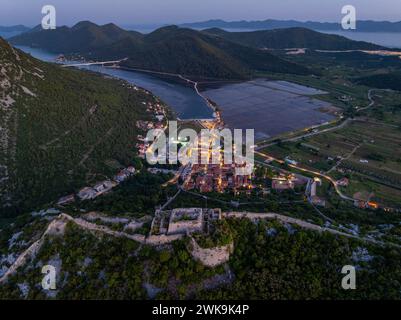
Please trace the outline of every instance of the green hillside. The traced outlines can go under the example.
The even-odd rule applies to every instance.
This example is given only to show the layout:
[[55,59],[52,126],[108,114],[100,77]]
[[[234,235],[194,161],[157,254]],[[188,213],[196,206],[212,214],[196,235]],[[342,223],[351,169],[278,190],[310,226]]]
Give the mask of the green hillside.
[[267,52],[245,46],[197,31],[172,26],[159,29],[147,35],[143,35],[133,32],[127,32],[112,25],[98,26],[88,22],[82,22],[71,28],[64,27],[53,30],[34,30],[29,33],[11,39],[12,44],[25,45],[31,45],[55,52],[70,55],[77,54],[93,60],[129,58],[122,66],[146,69],[156,71],[182,74],[194,77],[208,77],[226,79],[244,79],[252,77],[256,71],[263,72],[302,74],[310,74],[311,72],[308,68],[295,64],[274,56]]
[[72,53],[85,52],[90,53],[90,51],[100,47],[105,46],[125,38],[129,38],[136,39],[141,37],[140,33],[126,31],[111,23],[101,26],[95,24],[88,21],[82,21],[70,28],[66,26],[59,27],[54,30],[51,29],[45,30],[38,26],[27,32],[10,39],[10,42],[15,45],[26,45],[40,48],[57,53]]
[[401,72],[391,72],[389,73],[379,74],[362,77],[355,79],[355,82],[359,84],[381,89],[390,89],[394,90],[401,91]]
[[142,90],[134,90],[124,82],[107,79],[101,76],[77,70],[64,69],[57,66],[41,62],[15,49],[0,38],[0,63],[2,67],[0,77],[0,192],[1,214],[22,212],[53,200],[86,185],[116,173],[117,168],[111,167],[109,163],[117,163],[127,166],[135,160],[136,151],[135,147],[137,132],[135,122],[139,119],[151,119],[144,109],[143,102],[157,102],[156,98]]
[[373,44],[360,41],[354,41],[341,36],[321,33],[305,28],[293,28],[269,30],[246,32],[229,32],[216,28],[203,30],[205,34],[218,36],[225,39],[244,45],[257,48],[283,49],[290,48],[304,48],[326,50],[373,50],[380,49],[383,47]]

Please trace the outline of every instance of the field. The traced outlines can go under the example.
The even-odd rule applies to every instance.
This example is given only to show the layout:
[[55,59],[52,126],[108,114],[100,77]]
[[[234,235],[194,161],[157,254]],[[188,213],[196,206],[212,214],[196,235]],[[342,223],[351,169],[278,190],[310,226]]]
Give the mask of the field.
[[267,148],[262,151],[281,159],[288,156],[297,161],[305,167],[325,172],[336,178],[346,176],[350,178],[350,185],[342,191],[350,196],[354,196],[357,192],[368,193],[373,193],[372,199],[389,204],[398,204],[401,196],[401,143],[399,138],[401,131],[398,126],[385,123],[379,123],[370,121],[353,121],[345,127],[336,131],[328,132],[295,142],[278,144]]

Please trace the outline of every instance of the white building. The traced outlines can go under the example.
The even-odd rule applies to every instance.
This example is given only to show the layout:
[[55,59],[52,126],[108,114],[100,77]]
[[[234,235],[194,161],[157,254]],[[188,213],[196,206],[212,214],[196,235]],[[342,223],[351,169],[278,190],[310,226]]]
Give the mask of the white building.
[[72,195],[68,195],[60,198],[57,203],[59,205],[63,205],[71,203],[75,201],[75,199],[74,194],[70,194]]
[[86,200],[93,199],[95,198],[97,194],[96,190],[90,187],[85,187],[79,191],[78,196],[81,200]]

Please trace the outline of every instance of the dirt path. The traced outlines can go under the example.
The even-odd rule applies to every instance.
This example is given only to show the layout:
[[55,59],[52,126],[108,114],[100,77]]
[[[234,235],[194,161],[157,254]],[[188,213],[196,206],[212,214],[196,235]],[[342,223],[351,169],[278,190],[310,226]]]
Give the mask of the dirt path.
[[354,153],[364,144],[362,143],[354,147],[352,151],[344,158],[340,159],[333,167],[326,172],[326,174],[330,174],[330,173],[338,168],[342,163],[342,162],[347,160],[351,158]]

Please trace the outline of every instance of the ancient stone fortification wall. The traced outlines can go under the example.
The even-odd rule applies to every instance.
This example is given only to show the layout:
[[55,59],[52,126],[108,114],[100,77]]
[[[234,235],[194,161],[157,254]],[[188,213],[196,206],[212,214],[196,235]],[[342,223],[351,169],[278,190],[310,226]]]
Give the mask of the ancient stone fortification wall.
[[180,239],[185,235],[179,234],[175,235],[156,235],[150,236],[145,239],[145,243],[149,245],[161,245],[173,242]]
[[61,220],[53,220],[48,226],[46,230],[43,234],[40,239],[36,241],[21,254],[14,263],[10,267],[7,271],[0,279],[0,284],[7,281],[10,276],[16,273],[17,269],[21,266],[25,264],[29,258],[33,258],[38,253],[44,242],[46,235],[50,235],[55,236],[64,234],[65,226],[66,225],[65,221],[61,217]]

